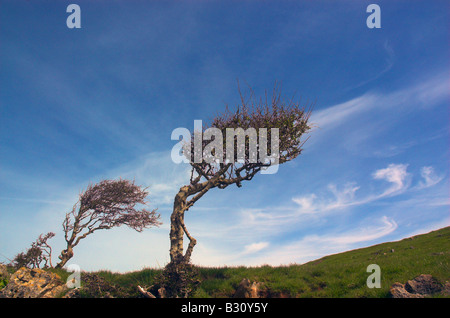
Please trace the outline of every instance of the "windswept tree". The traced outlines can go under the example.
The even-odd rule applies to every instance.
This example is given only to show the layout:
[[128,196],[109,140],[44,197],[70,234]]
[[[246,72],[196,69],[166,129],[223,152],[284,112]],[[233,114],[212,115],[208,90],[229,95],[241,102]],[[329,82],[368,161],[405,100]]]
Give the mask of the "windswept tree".
[[[271,97],[266,93],[264,97],[256,99],[252,92],[248,99],[239,91],[241,98],[241,103],[234,112],[230,111],[227,106],[225,113],[217,115],[208,126],[202,126],[200,131],[194,128],[193,133],[183,137],[183,144],[181,151],[187,159],[191,166],[191,176],[189,184],[181,187],[175,197],[173,211],[171,215],[170,244],[170,262],[167,267],[176,271],[176,264],[188,264],[197,241],[188,230],[184,221],[185,213],[212,188],[224,189],[231,185],[241,187],[243,182],[252,180],[257,173],[264,172],[272,166],[282,164],[292,160],[301,154],[304,142],[303,135],[310,130],[309,120],[312,107],[305,108],[292,99],[283,101],[280,88],[276,84]],[[185,234],[189,241],[185,251],[183,242]],[[259,153],[259,160],[254,159]],[[271,154],[266,153],[270,148]]]
[[161,225],[160,216],[155,210],[150,211],[142,207],[147,205],[146,199],[148,192],[130,181],[121,179],[117,180],[104,180],[94,185],[89,185],[85,192],[80,194],[78,202],[73,207],[71,211],[67,213],[63,224],[63,228],[67,245],[59,257],[60,261],[55,267],[62,268],[73,255],[73,248],[78,245],[80,241],[96,231],[126,225],[139,232],[148,227]]

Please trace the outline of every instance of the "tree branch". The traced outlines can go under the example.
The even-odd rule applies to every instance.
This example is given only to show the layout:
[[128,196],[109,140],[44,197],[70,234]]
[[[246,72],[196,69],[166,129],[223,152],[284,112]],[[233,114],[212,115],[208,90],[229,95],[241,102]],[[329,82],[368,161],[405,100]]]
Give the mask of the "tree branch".
[[145,290],[140,286],[137,286],[138,290],[144,297],[149,298],[156,298],[153,294]]

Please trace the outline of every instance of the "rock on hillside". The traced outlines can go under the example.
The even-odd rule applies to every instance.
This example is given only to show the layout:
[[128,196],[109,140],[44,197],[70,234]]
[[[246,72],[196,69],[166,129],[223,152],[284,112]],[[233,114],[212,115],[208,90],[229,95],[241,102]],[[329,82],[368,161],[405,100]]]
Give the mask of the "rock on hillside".
[[430,275],[421,274],[423,275],[418,276],[412,280],[407,281],[405,284],[397,283],[393,284],[390,289],[390,296],[393,298],[423,298],[435,294],[440,293],[445,296],[450,295],[450,287],[448,282],[444,285],[440,284],[435,278]]
[[23,267],[10,276],[9,281],[6,287],[0,291],[0,298],[51,298],[56,297],[67,290],[66,286],[58,275],[50,272],[47,272],[41,269],[30,269]]

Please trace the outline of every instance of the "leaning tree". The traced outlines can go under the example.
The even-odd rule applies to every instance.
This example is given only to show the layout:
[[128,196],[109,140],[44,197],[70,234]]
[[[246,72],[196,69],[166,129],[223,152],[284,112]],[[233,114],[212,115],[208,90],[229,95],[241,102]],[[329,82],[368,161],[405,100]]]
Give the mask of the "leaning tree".
[[[301,154],[303,145],[306,140],[301,137],[311,129],[309,122],[312,107],[305,107],[292,99],[284,100],[281,95],[281,91],[276,84],[271,97],[266,93],[264,97],[256,99],[252,91],[248,99],[239,90],[241,102],[235,111],[230,111],[227,106],[225,112],[214,117],[210,124],[194,130],[188,137],[184,136],[181,151],[191,166],[191,176],[189,184],[182,186],[176,195],[174,201],[173,211],[171,215],[170,242],[170,262],[167,267],[176,268],[175,264],[188,264],[197,241],[187,229],[184,221],[185,213],[212,188],[224,189],[231,185],[242,186],[242,182],[251,180],[259,172],[263,173],[272,167],[292,160]],[[185,251],[183,242],[185,234],[189,241]],[[267,155],[267,149],[271,149],[271,154]],[[259,153],[259,159],[255,158]]]
[[128,180],[118,179],[120,180],[105,180],[93,185],[89,185],[85,191],[80,194],[78,202],[73,207],[71,211],[67,213],[63,224],[63,228],[67,245],[59,257],[60,261],[55,267],[62,268],[73,255],[73,248],[84,238],[98,230],[111,228],[126,225],[139,232],[148,227],[160,225],[159,219],[160,215],[154,210],[150,211],[142,207],[148,203],[145,199],[148,194],[146,190]]

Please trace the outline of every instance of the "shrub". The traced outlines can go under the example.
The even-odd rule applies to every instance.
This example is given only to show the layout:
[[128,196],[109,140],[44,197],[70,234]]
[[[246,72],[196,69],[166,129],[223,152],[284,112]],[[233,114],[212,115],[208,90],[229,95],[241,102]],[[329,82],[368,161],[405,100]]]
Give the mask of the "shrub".
[[192,296],[197,289],[200,283],[198,270],[189,262],[181,261],[179,262],[171,261],[164,269],[160,276],[156,278],[156,284],[152,286],[151,290],[152,294],[157,295],[160,297],[175,298],[187,298]]

